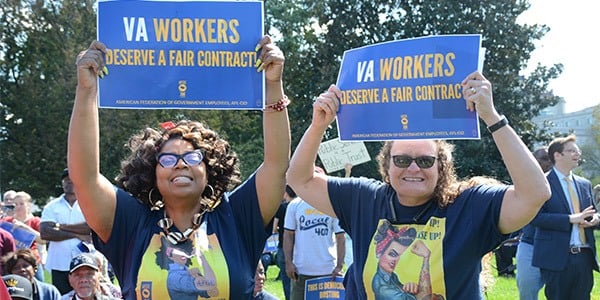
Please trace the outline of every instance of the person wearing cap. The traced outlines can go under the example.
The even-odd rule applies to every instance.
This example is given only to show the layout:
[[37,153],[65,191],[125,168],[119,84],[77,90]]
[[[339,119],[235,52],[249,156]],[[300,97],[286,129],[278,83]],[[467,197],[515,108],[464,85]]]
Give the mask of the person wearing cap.
[[7,299],[11,298],[7,288],[3,280],[0,280],[0,299]]
[[48,283],[46,283],[35,278],[35,275],[38,267],[37,262],[37,258],[31,249],[27,248],[24,248],[3,257],[7,274],[12,274],[22,276],[29,280],[32,287],[32,300],[57,300],[62,296],[56,287]]
[[100,285],[102,294],[120,298],[122,297],[122,295],[120,287],[112,282],[109,273],[109,263],[106,257],[99,251],[94,249],[88,253],[91,253],[96,259],[99,270],[101,274],[100,279]]
[[72,258],[81,252],[77,247],[81,241],[91,242],[90,229],[86,222],[76,197],[74,187],[70,178],[68,170],[64,169],[61,176],[62,186],[64,193],[59,197],[49,202],[44,208],[41,215],[40,232],[41,238],[49,242],[45,268],[51,271],[52,282],[59,290],[63,295],[71,290],[68,278],[69,276],[69,264]]
[[4,285],[6,285],[8,292],[12,300],[33,300],[32,287],[31,282],[26,278],[18,275],[10,274],[2,277],[3,279]]
[[96,258],[91,253],[81,253],[73,258],[70,263],[69,270],[69,282],[73,290],[65,294],[61,298],[61,300],[113,300],[118,298],[102,294],[100,283],[102,275],[98,266]]

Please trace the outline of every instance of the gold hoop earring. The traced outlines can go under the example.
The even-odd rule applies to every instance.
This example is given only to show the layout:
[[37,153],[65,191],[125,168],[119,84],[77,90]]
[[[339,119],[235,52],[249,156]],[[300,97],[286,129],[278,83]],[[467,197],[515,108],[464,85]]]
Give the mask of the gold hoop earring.
[[[201,200],[201,202],[206,208],[209,212],[214,210],[220,203],[220,199],[212,199],[215,195],[215,191],[213,187],[211,185],[207,184],[207,185],[204,192],[203,191],[203,196]],[[206,190],[206,188],[210,189],[210,195],[206,196],[204,196],[204,194]]]
[[162,199],[154,201],[153,203],[152,198],[152,192],[156,189],[154,188],[153,188],[149,191],[148,196],[148,201],[151,206],[151,211],[155,211],[160,210],[163,206],[164,208],[164,203],[162,200]]
[[208,183],[204,191],[205,192],[206,192],[206,188],[210,189],[210,193],[211,191],[210,195],[207,196],[207,198],[212,198],[214,196],[215,192],[214,188],[210,185]]

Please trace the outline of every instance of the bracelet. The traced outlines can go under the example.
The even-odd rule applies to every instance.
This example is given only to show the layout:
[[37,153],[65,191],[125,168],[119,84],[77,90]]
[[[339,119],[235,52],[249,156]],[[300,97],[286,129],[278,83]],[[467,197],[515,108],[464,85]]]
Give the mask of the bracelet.
[[284,110],[291,102],[285,94],[281,99],[274,103],[266,105],[263,109],[263,112],[279,112]]
[[503,114],[501,120],[500,120],[492,125],[487,127],[488,132],[491,134],[505,126],[509,124],[508,121],[504,115]]

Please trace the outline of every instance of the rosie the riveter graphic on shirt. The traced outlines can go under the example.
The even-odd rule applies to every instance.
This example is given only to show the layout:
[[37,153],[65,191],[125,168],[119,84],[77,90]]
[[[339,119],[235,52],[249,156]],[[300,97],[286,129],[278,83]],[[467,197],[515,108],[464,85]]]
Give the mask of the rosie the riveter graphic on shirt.
[[[144,291],[149,292],[151,287],[152,299],[174,299],[178,300],[205,299],[228,299],[229,281],[227,267],[219,242],[214,234],[206,235],[206,223],[204,222],[196,231],[191,239],[181,244],[173,245],[161,234],[154,235],[143,257],[141,267],[138,275],[139,289],[138,294],[144,295]],[[144,284],[152,286],[147,288]]]
[[[443,277],[441,250],[442,246],[442,238],[429,233],[440,233],[440,228],[444,228],[443,224],[438,224],[445,219],[432,218],[426,225],[398,225],[392,224],[387,220],[380,220],[372,240],[365,265],[363,281],[369,299],[405,299],[409,300],[420,299],[444,299],[445,289]],[[436,248],[440,251],[431,251]],[[432,273],[438,275],[432,277]],[[440,268],[435,270],[430,268]],[[434,290],[434,286],[439,290]]]

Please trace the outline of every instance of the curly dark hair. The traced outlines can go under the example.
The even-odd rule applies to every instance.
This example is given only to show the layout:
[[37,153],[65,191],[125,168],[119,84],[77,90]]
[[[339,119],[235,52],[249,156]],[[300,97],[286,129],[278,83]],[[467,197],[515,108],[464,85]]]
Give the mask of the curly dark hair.
[[174,126],[161,131],[151,128],[146,128],[131,137],[126,145],[131,152],[128,158],[122,161],[120,174],[116,178],[116,185],[130,193],[140,201],[151,207],[158,201],[162,201],[162,197],[156,185],[156,175],[157,155],[167,141],[175,139],[182,139],[191,143],[195,149],[200,149],[204,156],[203,160],[206,164],[207,184],[213,187],[215,193],[208,187],[203,193],[203,198],[209,200],[214,203],[218,203],[225,192],[231,189],[240,183],[240,174],[237,154],[231,150],[228,142],[223,139],[214,131],[204,124],[196,121],[183,120],[177,122]]
[[[450,144],[443,140],[433,140],[437,148],[437,156],[439,176],[436,186],[431,198],[436,199],[440,207],[444,207],[453,202],[457,195],[453,188],[457,181],[456,173],[452,156],[454,145]],[[379,165],[379,171],[382,178],[385,183],[390,184],[390,180],[388,172],[390,167],[391,155],[391,149],[394,141],[386,141],[380,151],[377,157]]]

